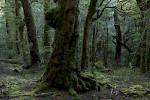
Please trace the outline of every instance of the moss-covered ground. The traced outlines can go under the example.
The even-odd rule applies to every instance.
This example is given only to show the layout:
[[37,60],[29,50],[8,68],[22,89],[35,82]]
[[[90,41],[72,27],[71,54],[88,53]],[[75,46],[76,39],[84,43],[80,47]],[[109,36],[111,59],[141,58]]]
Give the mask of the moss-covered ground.
[[37,88],[36,88],[35,84],[36,82],[41,76],[45,70],[45,69],[44,65],[39,66],[38,68],[28,69],[23,69],[21,68],[21,64],[12,63],[3,61],[0,61],[0,100],[150,100],[150,75],[146,74],[141,74],[139,70],[136,68],[119,68],[110,70],[106,70],[103,72],[101,72],[97,70],[94,71],[94,75],[89,72],[87,71],[83,74],[90,77],[93,76],[97,77],[97,80],[104,84],[107,84],[111,86],[109,88],[105,85],[104,85],[100,87],[100,91],[96,90],[78,94],[79,95],[75,97],[68,94],[68,91],[60,90],[53,88],[52,88],[48,90],[38,92],[35,92]]

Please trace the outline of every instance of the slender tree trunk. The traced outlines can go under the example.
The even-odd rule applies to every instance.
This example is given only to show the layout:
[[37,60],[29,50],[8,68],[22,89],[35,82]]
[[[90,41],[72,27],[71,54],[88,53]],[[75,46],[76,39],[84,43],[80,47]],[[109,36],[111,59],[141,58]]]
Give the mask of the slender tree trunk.
[[85,70],[86,67],[88,67],[88,64],[87,66],[88,62],[88,54],[87,53],[88,49],[88,45],[89,35],[90,29],[92,18],[96,11],[96,5],[98,0],[91,0],[88,12],[84,26],[84,30],[83,43],[82,50],[81,65],[81,69],[82,71]]
[[50,45],[49,42],[49,30],[50,28],[46,19],[46,12],[47,12],[49,7],[49,3],[48,2],[50,1],[46,0],[45,0],[44,5],[44,46],[49,46]]
[[20,44],[20,36],[19,31],[20,17],[20,6],[22,5],[20,5],[18,0],[15,0],[15,7],[16,19],[17,19],[16,24],[16,28],[17,26],[16,31],[16,43],[17,53],[20,54],[21,52],[20,47],[21,49]]
[[146,47],[147,48],[146,40],[147,42],[147,35],[145,31],[146,26],[146,22],[144,20],[145,15],[145,11],[149,8],[150,8],[149,3],[149,1],[141,0],[136,0],[137,2],[137,4],[141,12],[141,22],[139,24],[141,28],[140,28],[139,32],[142,33],[142,41],[140,43],[139,49],[138,50],[136,58],[137,56],[136,61],[137,59],[136,64],[136,66],[140,66],[141,70],[141,71],[145,73],[147,70],[147,63],[145,62],[149,62],[146,60],[148,60],[146,56],[148,54],[146,53],[147,51]]
[[105,58],[104,63],[105,61],[105,65],[107,68],[108,63],[107,59],[108,61],[108,46],[109,38],[108,25],[106,21],[106,35],[107,33],[106,38],[106,45],[105,54]]
[[119,23],[119,21],[118,14],[116,9],[114,9],[114,23],[115,21],[114,26],[116,30],[116,49],[115,58],[118,63],[121,59],[121,44],[118,40],[122,41],[122,37],[121,30]]
[[40,58],[39,53],[38,45],[36,37],[36,29],[32,13],[31,8],[30,1],[28,0],[21,0],[22,6],[24,11],[24,15],[27,28],[28,35],[28,39],[30,47],[30,52],[31,62],[31,66],[35,66],[36,65],[40,62]]
[[92,66],[94,67],[95,62],[96,58],[96,35],[97,29],[96,22],[93,26],[93,32],[92,45]]
[[[14,45],[12,41],[13,38],[12,37],[13,35],[11,31],[12,31],[11,28],[10,17],[12,16],[9,16],[10,10],[10,1],[9,0],[5,0],[5,15],[6,29],[7,37],[8,45],[7,46],[8,50],[13,50],[14,48],[14,46],[12,45]],[[10,54],[9,53],[8,58],[12,58],[12,56],[14,55]]]

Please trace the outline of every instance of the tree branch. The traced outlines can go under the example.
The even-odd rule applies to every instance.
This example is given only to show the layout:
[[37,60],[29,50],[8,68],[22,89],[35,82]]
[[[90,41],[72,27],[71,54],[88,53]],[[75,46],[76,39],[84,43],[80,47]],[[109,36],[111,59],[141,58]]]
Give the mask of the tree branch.
[[[133,53],[133,52],[126,44],[121,42],[116,36],[112,36],[115,40],[116,38],[116,42],[117,41],[126,49],[131,53]],[[114,41],[113,42],[115,45]]]
[[[111,0],[109,0],[105,6],[102,10],[100,14],[99,15],[100,10],[97,10],[97,17],[93,18],[92,21],[92,22],[100,18],[102,15],[104,11],[107,7]],[[102,5],[105,0],[103,0],[99,6],[99,7],[102,6]]]
[[101,7],[105,0],[102,0],[102,1],[99,6],[100,7]]
[[[100,17],[101,19],[101,15],[102,16],[104,11],[106,10],[104,9],[110,8],[118,10],[119,12],[123,12],[116,7],[117,6],[111,6],[113,7],[109,6],[105,6],[102,10],[101,13],[100,10],[97,10],[98,15],[96,16],[98,17],[93,18],[92,21],[93,22],[99,19]],[[100,14],[98,13],[100,12]]]

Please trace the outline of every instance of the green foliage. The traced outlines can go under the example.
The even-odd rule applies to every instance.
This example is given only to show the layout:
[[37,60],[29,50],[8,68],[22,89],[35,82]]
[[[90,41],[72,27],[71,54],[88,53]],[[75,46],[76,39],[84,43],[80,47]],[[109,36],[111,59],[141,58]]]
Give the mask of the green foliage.
[[90,0],[85,0],[87,1],[83,0],[81,3],[82,6],[88,7],[90,3]]

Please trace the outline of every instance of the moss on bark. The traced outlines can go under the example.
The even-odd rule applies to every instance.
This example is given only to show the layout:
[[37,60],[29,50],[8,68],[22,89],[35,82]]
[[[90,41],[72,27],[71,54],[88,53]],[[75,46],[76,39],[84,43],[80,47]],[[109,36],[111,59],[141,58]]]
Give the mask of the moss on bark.
[[[58,0],[58,5],[59,3],[61,7],[59,8],[65,8],[63,9],[62,9],[63,15],[60,24],[59,22],[55,22],[57,18],[56,19],[52,16],[54,19],[54,23],[56,23],[56,29],[58,33],[56,34],[58,34],[56,43],[55,44],[54,49],[49,60],[49,62],[46,71],[39,81],[41,84],[45,84],[44,85],[40,85],[40,90],[44,89],[48,89],[50,87],[56,87],[56,88],[68,90],[68,92],[72,95],[77,95],[77,93],[81,92],[85,92],[91,90],[100,89],[100,86],[101,84],[95,77],[86,75],[87,74],[81,74],[81,72],[77,69],[76,58],[75,56],[77,47],[78,39],[78,18],[79,10],[78,8],[79,0]],[[47,85],[48,87],[44,86]]]

